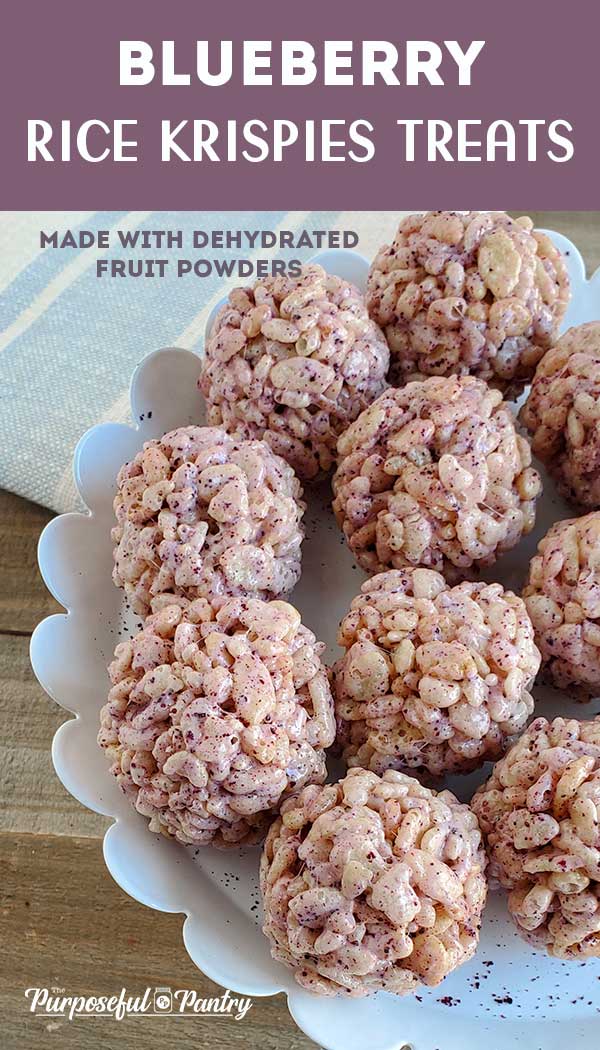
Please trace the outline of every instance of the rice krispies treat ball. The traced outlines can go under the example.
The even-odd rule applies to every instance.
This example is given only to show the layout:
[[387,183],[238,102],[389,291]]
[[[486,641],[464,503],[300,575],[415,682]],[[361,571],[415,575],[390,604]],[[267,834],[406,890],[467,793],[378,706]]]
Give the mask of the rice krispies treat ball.
[[465,582],[450,589],[441,575],[428,569],[390,570],[365,582],[340,626],[338,640],[345,652],[334,668],[333,681],[339,742],[347,765],[365,767],[379,774],[390,768],[440,777],[447,773],[467,772],[503,754],[512,738],[524,728],[535,704],[529,691],[541,662],[523,599],[495,584]]
[[527,402],[522,408],[520,418],[531,434],[532,449],[556,480],[563,495],[572,502],[587,509],[600,508],[600,322],[592,322],[570,329],[543,358],[537,368]]
[[300,577],[303,512],[302,489],[292,469],[263,442],[232,438],[222,428],[190,426],[175,430],[145,444],[143,450],[119,471],[114,508],[118,523],[111,534],[115,544],[113,578],[116,585],[125,589],[134,610],[144,616],[154,595],[169,592],[192,598],[203,596],[218,602],[230,595],[249,595],[267,600],[290,592]]
[[260,871],[265,917],[264,928],[274,957],[293,970],[296,982],[315,994],[361,996],[382,990],[402,995],[416,990],[420,984],[434,986],[475,953],[486,894],[485,855],[475,814],[447,791],[437,794],[401,772],[388,771],[382,776],[355,768],[339,783],[322,787],[312,786],[283,802],[281,814],[270,829],[264,847]]
[[300,277],[280,276],[263,280],[249,287],[234,289],[216,319],[206,349],[200,387],[208,402],[208,420],[246,438],[264,438],[278,454],[284,457],[305,481],[330,471],[334,463],[337,437],[384,388],[389,362],[389,349],[381,331],[369,318],[363,297],[352,284],[328,273],[316,264],[303,265]]
[[387,391],[350,426],[338,442],[339,465],[333,480],[335,515],[359,564],[369,573],[412,565],[444,571],[454,578],[467,575],[472,567],[491,565],[502,552],[514,547],[535,524],[535,502],[541,491],[540,477],[532,467],[529,443],[516,432],[513,416],[497,390],[490,390],[482,380],[466,377],[432,377]]
[[600,512],[593,512],[580,518],[561,521],[554,524],[538,544],[538,551],[531,561],[527,583],[523,595],[535,632],[536,642],[542,653],[544,674],[558,688],[575,688],[585,696],[600,694]]
[[520,933],[536,947],[545,948],[550,955],[567,960],[579,960],[600,954],[600,717],[591,721],[557,718],[551,722],[539,717],[494,769],[488,782],[480,787],[471,803],[486,836],[490,863],[489,874],[510,891],[508,905]]
[[102,714],[98,742],[111,759],[111,771],[138,812],[150,819],[150,830],[172,836],[183,844],[228,846],[261,840],[283,797],[311,782],[322,783],[326,776],[324,749],[333,743],[335,732],[332,696],[320,656],[323,646],[301,622],[299,613],[286,602],[228,598],[217,611],[205,598],[173,604],[172,595],[157,598],[140,634],[118,645],[109,670],[112,686]]
[[502,388],[519,388],[532,377],[536,364],[553,343],[569,300],[569,278],[562,256],[545,234],[533,230],[531,218],[513,219],[503,212],[433,212],[408,216],[401,221],[392,245],[383,245],[370,268],[366,299],[371,317],[384,328],[392,355],[392,376],[400,382],[415,374],[476,374]]

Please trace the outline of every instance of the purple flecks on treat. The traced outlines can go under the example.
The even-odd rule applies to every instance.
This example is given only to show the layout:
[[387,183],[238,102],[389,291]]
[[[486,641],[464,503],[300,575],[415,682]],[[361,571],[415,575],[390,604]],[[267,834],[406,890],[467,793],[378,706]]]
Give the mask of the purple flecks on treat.
[[510,891],[508,905],[520,933],[529,941],[559,959],[578,960],[600,955],[600,718],[588,722],[557,717],[552,723],[541,717],[534,722],[502,760],[496,764],[489,780],[476,793],[471,803],[486,836],[490,859],[489,873]]
[[467,377],[431,378],[410,383],[401,389],[388,389],[346,431],[338,443],[339,465],[333,480],[335,515],[359,564],[369,573],[418,564],[464,578],[473,567],[491,565],[499,554],[515,546],[534,525],[536,500],[541,492],[540,477],[531,465],[531,452],[527,441],[516,432],[513,416],[498,391],[489,389],[481,379]]
[[268,832],[260,867],[266,932],[273,956],[293,970],[296,981],[316,994],[362,996],[382,989],[402,995],[417,990],[420,984],[434,986],[475,953],[481,917],[486,895],[485,858],[479,829],[472,811],[447,791],[437,794],[402,773],[389,770],[382,776],[355,767],[339,784],[310,787],[283,803],[280,816]]
[[536,364],[555,339],[569,300],[569,280],[563,257],[545,234],[533,230],[530,218],[512,219],[504,212],[432,212],[422,215],[410,215],[401,221],[392,246],[382,246],[370,269],[367,290],[367,303],[371,317],[384,328],[392,354],[391,376],[401,383],[418,374],[475,374],[503,389],[517,390],[532,377]]
[[338,639],[346,654],[334,666],[333,681],[339,741],[345,762],[381,773],[387,768],[424,772],[437,776],[453,772],[467,772],[500,755],[524,727],[535,706],[529,691],[540,664],[540,655],[534,643],[533,629],[522,599],[497,584],[465,582],[450,589],[440,574],[426,569],[406,569],[382,573],[365,582],[340,627]]
[[231,595],[249,595],[266,600],[288,594],[300,577],[303,504],[301,486],[289,465],[263,442],[235,439],[216,427],[188,426],[167,433],[159,440],[147,442],[141,452],[119,472],[114,506],[117,522],[112,534],[115,545],[113,577],[116,585],[124,588],[136,612],[146,613],[154,595],[170,592],[192,598],[203,596],[217,602]]
[[600,508],[600,347],[600,322],[591,322],[570,329],[544,357],[537,368],[528,399],[521,411],[521,419],[531,433],[532,449],[556,480],[562,494],[576,505],[589,509]]
[[538,551],[531,561],[528,579],[523,595],[534,626],[536,641],[542,653],[544,671],[554,685],[560,688],[576,687],[584,696],[596,694],[600,688],[600,512],[593,512],[583,517],[556,522],[538,545]]
[[207,344],[200,385],[208,403],[208,420],[246,438],[262,438],[291,464],[304,481],[330,471],[335,459],[337,437],[384,388],[390,353],[380,328],[369,318],[363,298],[354,286],[314,264],[307,264],[298,277],[280,276],[263,280],[250,287],[234,289],[217,316]]
[[143,632],[117,646],[110,672],[112,687],[102,712],[99,743],[111,760],[111,771],[136,809],[150,820],[151,830],[172,836],[184,844],[238,845],[261,840],[282,798],[308,783],[324,781],[326,774],[324,750],[332,744],[335,730],[332,698],[320,655],[323,647],[301,623],[299,613],[287,602],[229,598],[217,609],[204,598],[190,602],[164,594],[155,599]]

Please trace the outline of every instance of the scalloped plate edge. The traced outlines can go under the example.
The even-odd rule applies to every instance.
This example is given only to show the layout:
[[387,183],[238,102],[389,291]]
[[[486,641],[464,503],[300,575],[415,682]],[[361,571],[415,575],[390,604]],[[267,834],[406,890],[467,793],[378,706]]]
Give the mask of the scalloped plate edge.
[[[98,800],[82,799],[71,789],[69,776],[65,775],[59,754],[62,734],[73,720],[68,718],[57,730],[52,745],[52,755],[55,771],[67,790],[84,805],[112,819],[103,839],[103,854],[109,874],[126,893],[143,905],[157,910],[185,915],[182,931],[183,943],[193,963],[215,982],[244,994],[265,997],[284,992],[290,1014],[302,1031],[326,1050],[339,1050],[340,1045],[336,1037],[331,1042],[320,1025],[322,1000],[284,984],[275,983],[262,988],[253,985],[251,992],[228,981],[222,969],[191,947],[189,941],[189,929],[195,920],[190,907],[183,904],[173,907],[145,899],[134,886],[117,877],[109,858],[112,838],[120,833],[121,818]],[[351,279],[363,286],[368,261],[357,253],[343,248],[317,254],[311,261],[330,266],[330,271]],[[566,236],[543,229],[566,255],[572,284],[587,291],[600,282],[600,268],[587,280],[583,258],[574,244]],[[462,1033],[468,1026],[473,1032],[473,1049],[488,1027],[480,1022],[466,1024],[463,1018],[459,1024],[450,1017],[445,1021],[449,1042],[443,1050],[467,1050]],[[130,397],[135,420],[137,411],[136,392],[140,379],[148,365],[160,356],[173,353],[185,357],[197,357],[190,351],[175,347],[157,349],[142,359],[134,371],[130,386]],[[502,1031],[502,1022],[491,1019],[494,1035],[494,1050],[515,1050],[514,1036],[521,1034],[530,1022],[514,1023],[507,1023]],[[67,706],[46,685],[39,669],[38,651],[43,625],[53,617],[48,617],[37,626],[31,638],[30,655],[33,670],[40,684],[54,702],[72,712],[79,721],[79,713]],[[56,598],[55,590],[48,585],[45,554],[48,535],[60,520],[73,515],[60,515],[47,524],[41,535],[38,546],[38,562],[43,579]],[[81,456],[83,448],[91,433],[112,428],[114,424],[106,423],[91,427],[79,441],[74,454],[74,470],[78,491],[81,481]],[[431,1024],[418,1023],[419,1050],[432,1050],[440,1035],[435,1032],[437,1021],[433,1017]],[[556,1050],[564,1044],[563,1026],[544,1022],[545,1050]],[[406,1038],[391,1034],[371,1046],[368,1050],[397,1050],[406,1045]],[[145,438],[147,427],[138,423],[131,427],[119,425],[138,441]],[[591,1038],[585,1050],[595,1050],[597,1032],[587,1032],[587,1025],[580,1035]],[[96,512],[88,507],[86,512],[74,515],[87,519],[96,517]],[[208,331],[222,300],[212,311],[207,324]],[[76,609],[73,605],[66,613],[53,615],[62,617],[76,615]],[[316,1015],[313,1019],[306,1014],[308,1002]],[[415,1022],[406,1026],[416,1035]],[[427,1047],[420,1041],[424,1038],[429,1042]],[[346,1043],[346,1050],[355,1050]],[[578,1050],[585,1049],[581,1042]]]

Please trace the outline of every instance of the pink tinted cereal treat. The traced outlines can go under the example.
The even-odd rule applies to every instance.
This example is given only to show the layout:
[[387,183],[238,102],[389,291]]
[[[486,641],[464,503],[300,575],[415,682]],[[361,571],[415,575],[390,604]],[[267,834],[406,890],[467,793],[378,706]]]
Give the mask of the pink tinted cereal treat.
[[532,229],[532,220],[524,216],[514,221],[504,212],[430,212],[423,215],[410,215],[401,221],[392,246],[383,245],[371,266],[367,291],[367,303],[371,317],[384,328],[392,354],[392,374],[400,383],[413,374],[475,374],[504,389],[520,387],[531,378],[538,361],[554,342],[569,299],[569,282],[564,260],[547,236]]
[[337,784],[321,787],[311,786],[284,802],[280,815],[268,832],[261,863],[261,883],[265,916],[264,931],[270,941],[272,956],[293,970],[296,981],[311,992],[323,995],[363,996],[381,990],[403,995],[416,990],[420,984],[434,986],[475,953],[486,895],[485,860],[480,831],[474,814],[447,790],[437,794],[400,772],[388,771],[382,776],[356,768]]
[[333,704],[326,674],[319,659],[323,647],[301,622],[299,613],[286,602],[228,598],[217,611],[205,598],[171,604],[174,598],[164,595],[154,601],[154,611],[137,637],[118,645],[110,669],[112,688],[102,714],[98,741],[111,760],[111,771],[138,812],[150,819],[150,830],[170,836],[185,844],[228,846],[261,840],[282,798],[294,790],[326,778],[324,751],[334,740]]
[[246,438],[263,438],[292,465],[302,479],[309,480],[329,471],[334,463],[337,437],[384,388],[390,353],[381,331],[369,318],[363,298],[354,286],[312,264],[303,266],[299,277],[281,276],[266,279],[246,288],[235,289],[217,316],[208,342],[200,387],[208,402],[208,420]]
[[203,596],[218,602],[230,595],[248,595],[268,599],[288,593],[300,577],[303,503],[301,487],[291,468],[263,442],[234,439],[218,427],[182,427],[144,445],[143,450],[119,472],[114,506],[118,524],[111,533],[115,542],[113,580],[126,591],[135,611],[145,615],[154,595],[169,592],[193,598]]
[[588,509],[600,508],[600,322],[592,322],[570,329],[544,357],[536,370],[528,400],[521,411],[521,419],[530,432],[533,450],[557,481],[562,494],[573,503]]
[[490,390],[484,382],[473,377],[432,377],[387,391],[356,420],[341,437],[338,444],[339,465],[333,480],[335,515],[359,564],[369,573],[412,565],[442,570],[454,577],[467,575],[472,567],[490,565],[534,526],[535,502],[541,491],[540,477],[531,466],[531,452],[525,439],[516,433],[513,417],[498,391]]
[[575,688],[584,696],[600,694],[600,512],[593,512],[580,518],[561,521],[554,524],[538,546],[538,551],[531,561],[528,580],[523,594],[535,631],[536,641],[542,653],[545,674],[553,684],[560,688]]
[[339,740],[347,765],[364,767],[380,774],[389,768],[441,776],[447,773],[468,772],[490,759],[497,759],[531,716],[534,704],[530,690],[541,660],[534,643],[533,630],[523,600],[498,584],[464,582],[450,589],[439,573],[424,569],[386,571],[365,582],[340,626],[338,641],[346,652],[334,668],[333,681]]
[[487,783],[481,786],[471,802],[487,839],[491,875],[510,891],[508,905],[520,933],[535,946],[562,960],[580,960],[600,954],[600,717],[588,722],[558,718],[551,722],[539,717],[494,769]]

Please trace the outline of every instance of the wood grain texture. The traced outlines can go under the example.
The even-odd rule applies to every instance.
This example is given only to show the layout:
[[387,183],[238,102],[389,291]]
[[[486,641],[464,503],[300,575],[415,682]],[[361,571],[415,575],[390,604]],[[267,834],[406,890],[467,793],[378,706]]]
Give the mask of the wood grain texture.
[[[0,635],[0,724],[3,730],[0,739],[0,830],[55,835],[101,837],[108,826],[108,819],[83,808],[66,790],[53,772],[50,750],[51,741],[56,729],[70,716],[48,698],[36,681],[29,662],[29,636]],[[0,507],[5,497],[0,492]]]
[[36,552],[39,536],[46,523],[54,516],[52,512],[13,494],[2,492],[0,500],[0,633],[30,633],[42,618],[61,609],[42,583],[37,566]]
[[[191,963],[181,941],[181,917],[151,912],[130,899],[112,882],[103,865],[100,840],[108,821],[83,809],[62,787],[51,768],[50,747],[54,732],[67,715],[50,702],[34,679],[28,660],[29,635],[39,620],[60,608],[41,583],[36,562],[37,539],[52,513],[11,494],[0,492],[0,726],[0,862],[3,878],[0,913],[0,990],[3,1001],[2,1045],[8,1050],[32,1050],[41,1044],[68,1050],[84,1047],[94,1050],[144,1050],[164,1039],[169,1046],[181,1041],[221,1050],[253,1045],[269,1050],[306,1050],[313,1044],[295,1029],[282,998],[258,1000],[244,1021],[141,1018],[122,1022],[94,1019],[50,1023],[27,1014],[23,997],[25,987],[55,985],[74,992],[105,995],[126,986],[133,994],[155,984],[194,988],[203,995],[220,993]],[[569,212],[533,213],[536,225],[561,231],[579,246],[590,273],[600,265],[600,213]]]
[[108,1018],[48,1019],[29,1014],[24,992],[28,987],[56,987],[72,995],[118,995],[123,986],[129,995],[142,995],[147,987],[162,986],[195,990],[199,997],[220,996],[221,990],[197,970],[184,950],[181,939],[182,916],[162,914],[144,909],[125,895],[109,877],[103,865],[98,842],[77,838],[0,834],[0,867],[2,875],[0,986],[2,993],[2,1046],[7,1050],[32,1050],[41,1046],[61,1050],[116,1050],[145,1050],[149,1047],[187,1045],[214,1050],[235,1050],[254,1045],[265,1050],[307,1050],[315,1045],[294,1027],[282,996],[256,1000],[243,1020],[210,1017],[174,1018],[145,1016],[117,1021]]
[[[542,211],[534,212],[529,213],[537,228],[551,229],[566,236],[576,245],[585,261],[588,277],[600,266],[600,212],[570,212],[566,211],[546,212]],[[517,216],[524,212],[514,211],[510,215]]]

